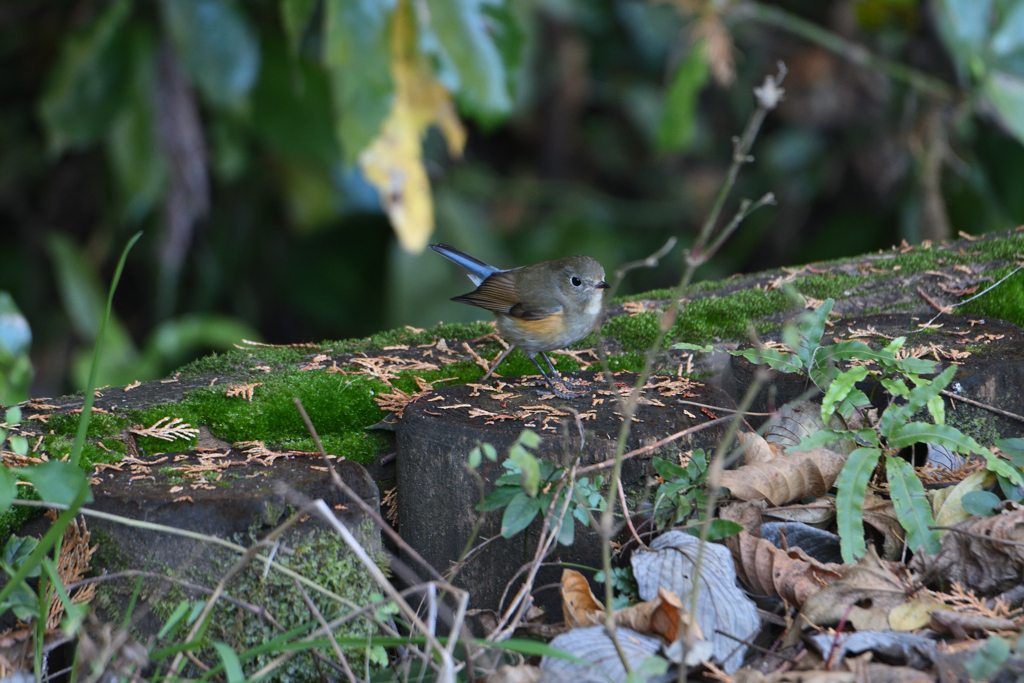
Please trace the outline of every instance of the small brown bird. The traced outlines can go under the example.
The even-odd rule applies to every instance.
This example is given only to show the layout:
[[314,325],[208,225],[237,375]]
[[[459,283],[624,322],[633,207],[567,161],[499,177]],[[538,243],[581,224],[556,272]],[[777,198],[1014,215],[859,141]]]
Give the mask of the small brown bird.
[[556,395],[565,399],[582,394],[560,390],[535,357],[540,354],[559,383],[568,387],[545,352],[565,347],[586,337],[594,327],[602,310],[603,290],[608,288],[603,267],[592,257],[578,255],[507,270],[500,270],[448,245],[434,244],[429,247],[464,268],[477,289],[452,300],[484,308],[496,314],[498,332],[507,341],[520,349],[531,359]]

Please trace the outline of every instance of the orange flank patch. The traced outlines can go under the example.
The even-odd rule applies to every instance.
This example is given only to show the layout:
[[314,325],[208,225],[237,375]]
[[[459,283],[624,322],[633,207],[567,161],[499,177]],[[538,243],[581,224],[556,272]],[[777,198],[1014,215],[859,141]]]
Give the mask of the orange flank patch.
[[549,342],[554,342],[560,338],[564,333],[563,318],[563,311],[558,312],[538,320],[514,319],[516,327],[525,334],[534,339],[538,339]]

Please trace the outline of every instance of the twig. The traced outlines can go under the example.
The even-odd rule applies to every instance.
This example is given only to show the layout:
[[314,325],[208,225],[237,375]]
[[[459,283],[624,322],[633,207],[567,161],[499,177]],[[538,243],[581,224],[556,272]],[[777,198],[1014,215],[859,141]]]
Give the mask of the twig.
[[920,329],[913,331],[919,333],[921,329],[925,329],[941,316],[944,312],[951,312],[952,309],[963,305],[988,293],[1012,276],[1024,268],[1024,263],[1020,264],[1006,275],[984,290],[968,298],[949,305],[945,310],[938,313],[926,323],[920,326]]
[[[125,570],[123,571],[82,579],[65,586],[66,591],[70,593],[80,587],[95,583],[100,583],[128,577],[140,577],[169,582],[184,588],[209,595],[213,593],[213,589],[159,573],[140,570]],[[278,623],[265,607],[248,603],[233,597],[224,595],[220,599],[250,612],[261,619],[265,619],[278,630],[285,631],[284,627]]]
[[637,532],[632,522],[631,516],[628,509],[623,487],[620,479],[616,482],[618,490],[620,501],[624,514],[625,522],[633,538],[638,544],[642,548],[649,550],[647,544],[642,541]]
[[[487,640],[494,642],[499,642],[511,636],[532,601],[527,599],[544,557],[548,554],[559,536],[562,525],[566,522],[565,518],[575,485],[576,470],[575,465],[564,478],[560,480],[548,509],[545,512],[536,550],[526,578],[496,627]],[[569,487],[560,511],[553,526],[551,525],[552,513],[566,484],[568,482]],[[574,523],[571,517],[567,523]]]
[[941,394],[946,397],[960,401],[992,412],[1024,423],[1024,416],[1013,413],[954,393],[942,389]]
[[626,275],[633,270],[644,268],[657,268],[660,264],[660,259],[664,258],[674,248],[678,241],[675,236],[671,236],[661,248],[644,259],[628,262],[617,269],[614,273],[613,278],[614,278],[608,293],[607,298],[612,298]]
[[[303,513],[297,512],[288,518],[285,522],[274,529],[263,539],[252,545],[228,570],[218,583],[186,638],[186,642],[194,641],[200,631],[206,627],[207,620],[220,596],[224,591],[229,581],[246,567],[260,549],[268,546],[303,518]],[[177,673],[182,663],[183,655],[191,654],[186,651],[177,654],[170,666],[170,670]]]
[[836,54],[855,64],[870,70],[883,72],[891,78],[904,82],[918,90],[946,100],[953,100],[957,91],[944,81],[901,63],[873,54],[862,45],[855,43],[781,8],[754,2],[744,2],[736,6],[733,14],[741,18],[747,18],[784,29]]
[[942,530],[954,532],[984,541],[1012,546],[1024,547],[1024,542],[1005,539],[979,534],[955,527],[947,526],[928,526],[928,529],[935,530]]
[[[368,515],[381,530],[385,532],[402,551],[412,557],[425,568],[432,577],[447,587],[448,585],[443,576],[406,542],[401,537],[381,516],[341,479],[329,459],[316,430],[298,397],[293,399],[297,409],[319,452],[327,467],[335,486],[357,505],[364,514]],[[460,590],[450,587],[455,591]]]
[[328,625],[322,614],[310,597],[308,593],[298,581],[293,580],[297,589],[300,593],[307,607],[320,625],[329,641],[348,679],[354,683],[362,683],[361,679],[357,678],[354,674],[345,656],[337,642],[334,636],[333,631]]
[[[677,402],[681,404],[694,406],[722,412],[726,412],[732,414],[739,412],[738,410],[725,407],[706,404],[683,399],[677,399]],[[747,411],[742,414],[748,416],[771,417],[774,413],[754,412]]]
[[[221,546],[240,554],[245,553],[250,549],[218,537],[151,522],[146,522],[83,507],[78,510],[78,514],[105,520],[131,527],[166,533]],[[319,592],[344,606],[354,609],[359,607],[346,598],[323,587],[289,568],[258,554],[255,559],[269,565],[277,571],[287,576],[299,579],[305,586]],[[12,504],[26,507],[49,508],[60,510],[67,510],[69,506],[51,502],[20,499],[15,499]]]
[[[729,421],[733,418],[729,416],[715,419],[673,434],[658,441],[622,455],[619,459],[624,460],[648,453],[685,436]],[[583,474],[598,470],[614,467],[617,459],[610,459],[605,461],[577,469],[577,474]]]
[[[359,542],[344,525],[337,519],[323,500],[319,498],[306,508],[308,512],[315,512],[342,537],[342,539],[378,585],[385,591],[414,626],[422,632],[429,645],[438,651],[442,660],[441,668],[438,672],[438,680],[444,683],[454,683],[455,679],[454,661],[451,655],[428,629],[417,614],[363,548]],[[456,624],[453,628],[453,639],[457,639],[461,624]]]

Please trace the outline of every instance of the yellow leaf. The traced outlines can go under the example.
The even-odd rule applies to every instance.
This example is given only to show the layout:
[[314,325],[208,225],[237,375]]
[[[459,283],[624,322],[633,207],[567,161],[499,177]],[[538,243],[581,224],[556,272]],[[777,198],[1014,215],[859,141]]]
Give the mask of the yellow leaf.
[[458,117],[448,91],[435,79],[432,67],[416,50],[415,24],[408,2],[402,0],[393,15],[391,47],[395,97],[391,112],[382,126],[381,133],[358,158],[365,177],[378,190],[383,205],[401,245],[407,252],[418,253],[425,248],[434,225],[432,200],[429,182],[422,158],[422,137],[431,125],[438,125],[445,139],[451,156],[461,156],[467,134]]

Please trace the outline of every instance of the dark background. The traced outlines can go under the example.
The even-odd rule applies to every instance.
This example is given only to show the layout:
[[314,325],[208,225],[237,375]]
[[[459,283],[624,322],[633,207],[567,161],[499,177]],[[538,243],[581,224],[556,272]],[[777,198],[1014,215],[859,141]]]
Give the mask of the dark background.
[[[753,110],[752,88],[786,62],[785,101],[767,120],[724,214],[731,217],[739,198],[775,193],[779,204],[755,212],[696,278],[704,279],[862,253],[900,243],[1009,229],[1024,222],[1024,84],[1024,1],[911,2],[901,0],[759,3],[536,0],[479,7],[479,38],[498,49],[511,108],[480,107],[466,83],[450,86],[469,134],[463,158],[451,159],[436,129],[424,139],[424,162],[431,180],[437,228],[430,241],[448,242],[504,268],[575,253],[594,255],[609,270],[653,252],[672,235],[689,245],[709,211],[730,161],[732,143]],[[0,7],[0,290],[9,292],[32,330],[32,383],[13,377],[6,401],[80,388],[110,279],[125,242],[140,228],[145,234],[130,254],[115,298],[112,355],[99,384],[159,377],[191,358],[248,336],[279,344],[361,336],[387,327],[472,319],[483,312],[447,301],[470,287],[455,267],[429,251],[415,256],[400,249],[376,196],[336,136],[335,121],[347,114],[331,96],[335,71],[323,58],[327,2],[195,0],[134,2],[10,0]],[[681,246],[658,269],[631,273],[622,294],[675,285],[682,271]],[[291,40],[282,17],[309,5],[308,23]],[[196,117],[160,130],[161,113],[180,105]],[[910,73],[852,59],[858,46]],[[430,6],[439,36],[444,35],[440,0]],[[367,111],[388,102],[388,94],[368,93]],[[96,26],[115,22],[114,37],[100,38]],[[807,24],[824,30],[815,43],[807,39]],[[209,83],[238,90],[223,100]],[[396,5],[365,1],[387,15]],[[360,18],[348,18],[358,36]]]

